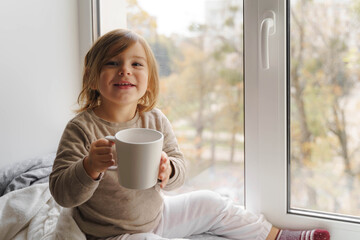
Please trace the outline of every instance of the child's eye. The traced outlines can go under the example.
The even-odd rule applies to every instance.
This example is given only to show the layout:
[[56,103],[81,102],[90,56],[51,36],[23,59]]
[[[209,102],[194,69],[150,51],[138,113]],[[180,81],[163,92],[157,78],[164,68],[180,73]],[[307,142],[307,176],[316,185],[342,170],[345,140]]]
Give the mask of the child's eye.
[[112,61],[110,61],[104,64],[107,66],[118,66],[119,65],[118,62]]
[[131,65],[136,66],[143,66],[141,63],[135,62]]

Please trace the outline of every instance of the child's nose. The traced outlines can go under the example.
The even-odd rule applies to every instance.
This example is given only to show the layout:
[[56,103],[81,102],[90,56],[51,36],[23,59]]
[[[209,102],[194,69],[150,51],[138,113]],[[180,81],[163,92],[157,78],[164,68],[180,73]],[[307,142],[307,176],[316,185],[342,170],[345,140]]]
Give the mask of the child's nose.
[[123,66],[119,69],[119,73],[118,74],[122,76],[123,75],[131,75],[131,72],[129,68],[125,66]]

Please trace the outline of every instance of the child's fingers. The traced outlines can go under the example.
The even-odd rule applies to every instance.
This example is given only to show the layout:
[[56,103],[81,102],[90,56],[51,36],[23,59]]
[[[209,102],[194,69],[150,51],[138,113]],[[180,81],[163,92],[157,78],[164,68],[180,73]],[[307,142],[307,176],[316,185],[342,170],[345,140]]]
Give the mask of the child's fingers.
[[104,155],[111,154],[112,152],[112,148],[110,147],[95,147],[96,154],[100,155]]
[[94,143],[96,147],[107,146],[111,147],[112,146],[114,145],[114,142],[108,140],[104,138],[100,138],[102,139],[99,139],[96,141]]
[[159,174],[159,179],[163,181],[166,180],[167,177],[165,172],[163,172]]
[[169,165],[165,163],[161,163],[159,166],[159,175],[164,172],[166,173],[168,168],[169,168]]
[[105,171],[110,167],[114,165],[115,165],[115,160],[111,159],[109,160],[103,160],[105,159],[101,160],[99,158],[99,160],[96,164],[97,171],[99,172],[103,172]]
[[158,175],[158,179],[161,180],[160,187],[163,188],[167,185],[171,171],[170,169],[169,171],[170,166],[166,164],[161,164],[160,166],[160,170]]
[[166,164],[161,164],[160,168],[162,170],[160,171],[165,171],[167,167]]
[[164,188],[166,186],[169,179],[170,178],[165,175],[167,174],[162,174],[162,176],[160,177],[162,177],[160,185],[161,188]]
[[168,157],[166,153],[164,152],[162,152],[161,157],[161,161],[162,163],[166,163],[168,159]]
[[160,164],[160,170],[162,170],[163,171],[167,169],[170,165],[167,154],[164,152],[162,152]]
[[115,160],[112,159],[112,160],[105,162],[104,164],[106,168],[110,167],[114,165],[115,165]]
[[169,162],[167,154],[164,152],[162,152],[161,157],[160,165],[159,166],[159,170],[158,179],[161,180],[160,187],[163,188],[165,187],[169,179],[170,173],[171,173],[171,169],[170,162]]
[[97,155],[97,158],[99,162],[107,162],[113,160],[113,157],[112,153],[108,153],[110,154]]
[[163,180],[164,180],[166,173],[166,165],[162,164],[160,164],[159,168],[158,179],[162,181]]
[[106,139],[103,138],[96,141],[91,144],[90,153],[90,154],[99,155],[108,155],[112,153],[113,149],[112,147],[114,143]]
[[162,176],[163,170],[161,169],[161,165],[159,168],[158,179],[161,180],[162,180]]

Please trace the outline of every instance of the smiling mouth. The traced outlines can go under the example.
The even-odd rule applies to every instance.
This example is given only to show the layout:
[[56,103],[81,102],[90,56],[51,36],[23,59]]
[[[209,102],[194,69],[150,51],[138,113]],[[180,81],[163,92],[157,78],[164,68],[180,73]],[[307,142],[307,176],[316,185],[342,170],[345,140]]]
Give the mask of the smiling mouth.
[[136,86],[134,84],[128,83],[117,83],[115,84],[114,85],[114,86],[121,87],[125,86],[124,87],[126,86],[131,87],[132,86]]

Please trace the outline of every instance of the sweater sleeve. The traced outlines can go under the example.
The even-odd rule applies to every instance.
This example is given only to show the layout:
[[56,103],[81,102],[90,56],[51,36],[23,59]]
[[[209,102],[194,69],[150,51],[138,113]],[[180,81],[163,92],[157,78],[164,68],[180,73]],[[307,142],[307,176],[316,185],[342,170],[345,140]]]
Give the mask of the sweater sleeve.
[[99,184],[99,180],[97,181],[93,180],[86,172],[83,166],[83,160],[88,153],[90,146],[90,141],[84,131],[79,126],[72,122],[69,122],[65,129],[61,138],[54,163],[52,172],[49,178],[49,186],[52,195],[58,204],[64,207],[76,207],[87,201],[93,194]]
[[175,174],[169,179],[168,183],[163,190],[169,191],[177,188],[183,185],[185,181],[186,171],[186,166],[183,153],[180,151],[176,137],[174,133],[171,125],[168,119],[163,115],[162,125],[164,137],[164,145],[163,150],[168,156],[174,167]]

